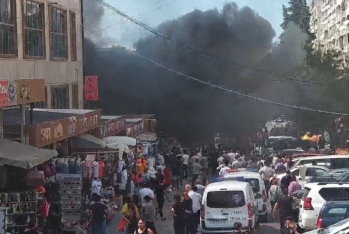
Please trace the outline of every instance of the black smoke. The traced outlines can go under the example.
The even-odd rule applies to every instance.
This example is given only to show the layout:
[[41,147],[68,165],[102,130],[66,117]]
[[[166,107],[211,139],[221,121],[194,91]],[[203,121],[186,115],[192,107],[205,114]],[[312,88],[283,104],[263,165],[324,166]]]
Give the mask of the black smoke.
[[[226,138],[248,135],[253,132],[270,117],[276,114],[284,114],[287,109],[243,97],[204,85],[164,69],[134,55],[123,47],[117,47],[107,50],[102,50],[86,37],[85,48],[85,59],[86,75],[99,75],[100,105],[104,114],[156,113],[159,130],[179,138],[182,142],[193,143],[212,142],[215,133],[220,132],[224,144]],[[269,80],[271,75],[255,71],[253,67],[269,69],[274,60],[270,51],[275,33],[270,23],[248,7],[238,8],[235,3],[225,4],[222,10],[214,9],[206,11],[195,10],[177,19],[161,23],[157,29],[180,43],[195,49],[197,53],[189,52],[155,36],[140,39],[135,45],[137,53],[170,68],[201,80],[243,93],[252,95],[261,94],[281,100],[288,96],[289,84],[274,85],[273,81]],[[206,59],[202,59],[202,55],[206,55]],[[90,18],[86,13],[85,18]]]

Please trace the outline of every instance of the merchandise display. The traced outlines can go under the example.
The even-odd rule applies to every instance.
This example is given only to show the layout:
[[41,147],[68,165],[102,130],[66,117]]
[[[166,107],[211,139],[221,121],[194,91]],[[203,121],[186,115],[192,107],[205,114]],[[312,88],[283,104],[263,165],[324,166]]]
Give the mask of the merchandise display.
[[24,230],[27,226],[30,221],[37,221],[37,216],[41,214],[37,214],[37,202],[36,195],[35,191],[31,190],[31,191],[20,192],[6,193],[0,193],[0,207],[8,209],[7,210],[4,220],[6,232],[16,232]]
[[78,174],[56,174],[56,182],[59,183],[60,187],[61,200],[62,210],[62,214],[80,214],[81,212],[81,198],[82,180],[82,176]]

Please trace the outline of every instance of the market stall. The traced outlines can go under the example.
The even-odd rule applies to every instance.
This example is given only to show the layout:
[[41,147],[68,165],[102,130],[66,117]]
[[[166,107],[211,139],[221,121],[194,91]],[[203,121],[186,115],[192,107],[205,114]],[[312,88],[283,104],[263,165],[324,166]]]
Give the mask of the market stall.
[[0,175],[0,206],[7,211],[2,213],[4,217],[4,227],[5,233],[7,232],[14,233],[23,231],[28,225],[31,222],[38,224],[42,227],[47,214],[43,208],[45,201],[42,195],[42,189],[38,188],[44,185],[45,177],[50,176],[44,171],[37,170],[38,167],[44,168],[46,163],[52,158],[57,156],[57,152],[53,150],[40,149],[5,139],[0,139]]

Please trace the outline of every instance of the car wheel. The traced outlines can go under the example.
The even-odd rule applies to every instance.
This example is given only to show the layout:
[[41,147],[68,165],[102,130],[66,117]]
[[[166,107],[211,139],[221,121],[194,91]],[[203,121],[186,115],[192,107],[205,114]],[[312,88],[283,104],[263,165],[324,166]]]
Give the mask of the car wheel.
[[260,223],[267,223],[268,222],[268,218],[266,213],[265,215],[258,216],[260,217],[258,218]]

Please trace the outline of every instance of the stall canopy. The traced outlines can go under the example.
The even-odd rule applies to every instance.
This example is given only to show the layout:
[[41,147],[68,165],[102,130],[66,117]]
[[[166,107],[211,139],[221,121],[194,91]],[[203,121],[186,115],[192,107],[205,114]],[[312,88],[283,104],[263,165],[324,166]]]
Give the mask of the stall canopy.
[[50,159],[58,155],[57,150],[42,149],[27,145],[22,144],[17,142],[5,139],[0,139],[0,163],[7,165],[18,167],[26,169],[30,169],[49,160]]
[[145,141],[149,142],[156,141],[157,139],[157,134],[155,133],[145,132],[147,133],[143,133],[137,136],[136,139],[140,140],[141,141]]
[[94,136],[89,134],[83,134],[76,136],[72,137],[71,141],[72,145],[73,148],[82,149],[97,149],[104,148],[106,147],[106,143],[105,141]]
[[130,137],[122,136],[109,136],[111,137],[107,137],[103,139],[106,143],[106,144],[110,145],[111,143],[111,145],[117,143],[122,143],[129,146],[135,146],[137,142],[136,143],[136,139]]

